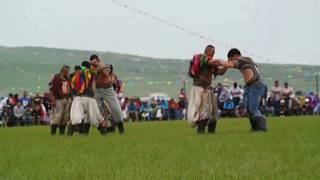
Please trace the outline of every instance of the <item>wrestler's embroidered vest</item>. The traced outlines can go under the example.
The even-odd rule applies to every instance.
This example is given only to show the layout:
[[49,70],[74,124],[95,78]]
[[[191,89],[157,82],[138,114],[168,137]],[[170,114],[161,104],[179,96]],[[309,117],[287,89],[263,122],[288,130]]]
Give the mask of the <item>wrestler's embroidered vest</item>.
[[199,76],[204,73],[208,73],[208,71],[213,71],[209,73],[213,73],[214,77],[214,79],[217,75],[218,70],[219,70],[217,66],[213,66],[209,65],[207,60],[204,54],[197,54],[195,55],[194,55],[192,60],[190,61],[189,70],[189,76],[193,78],[193,86],[196,86],[206,88],[211,86],[211,82],[208,82],[200,79]]
[[71,80],[71,85],[72,91],[74,95],[78,96],[86,94],[93,94],[92,86],[92,82],[94,78],[94,74],[87,69],[83,67],[82,66],[82,71],[75,73],[72,79]]

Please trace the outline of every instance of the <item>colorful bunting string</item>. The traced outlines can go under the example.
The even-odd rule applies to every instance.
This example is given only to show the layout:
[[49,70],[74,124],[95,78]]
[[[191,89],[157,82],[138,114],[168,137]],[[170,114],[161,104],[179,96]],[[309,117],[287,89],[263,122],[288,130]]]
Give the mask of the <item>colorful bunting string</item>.
[[[189,29],[173,23],[153,15],[147,12],[131,6],[126,3],[122,1],[116,0],[112,0],[112,4],[113,3],[118,6],[122,7],[137,14],[144,16],[158,22],[163,24],[180,31],[203,40],[215,43],[216,44],[218,44],[228,49],[234,48],[235,46],[230,45],[221,41],[213,39],[202,34]],[[251,52],[246,50],[242,50],[243,53],[248,55],[257,59],[263,60],[267,62],[274,63],[278,63],[274,61],[274,62],[269,59],[257,54]]]

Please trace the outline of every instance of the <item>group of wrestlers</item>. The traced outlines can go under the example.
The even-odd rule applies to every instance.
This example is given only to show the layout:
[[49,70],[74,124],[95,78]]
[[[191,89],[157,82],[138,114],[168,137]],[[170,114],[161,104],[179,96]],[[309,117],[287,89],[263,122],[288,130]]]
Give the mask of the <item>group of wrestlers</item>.
[[189,74],[193,79],[193,85],[191,90],[188,108],[188,119],[193,127],[197,127],[197,132],[202,135],[205,131],[206,127],[208,128],[208,133],[214,133],[216,128],[218,116],[217,118],[218,110],[217,101],[212,88],[211,85],[213,77],[220,75],[221,77],[230,68],[238,69],[242,75],[245,83],[244,101],[247,109],[251,127],[251,131],[256,132],[263,132],[267,131],[267,124],[266,119],[259,110],[259,106],[262,99],[266,92],[266,86],[263,81],[257,65],[255,63],[250,57],[243,57],[241,53],[238,49],[234,48],[229,51],[227,56],[229,60],[225,61],[214,57],[215,51],[215,47],[211,45],[207,45],[203,54],[195,55],[190,64],[189,70]]
[[[56,74],[51,81],[50,91],[52,96],[53,112],[51,127],[51,134],[54,135],[59,127],[60,134],[64,134],[67,127],[67,135],[72,136],[76,131],[82,134],[88,134],[92,124],[96,125],[99,132],[103,135],[114,131],[117,126],[120,134],[124,133],[124,127],[120,104],[114,89],[114,83],[117,78],[113,71],[112,65],[102,63],[97,55],[91,55],[89,62],[85,61],[79,66],[75,66],[75,72],[69,75],[70,68],[67,65],[62,67],[60,73]],[[252,132],[263,132],[267,131],[266,119],[259,110],[259,105],[266,92],[266,86],[263,82],[258,67],[250,57],[243,57],[238,49],[234,48],[229,51],[227,56],[229,60],[225,61],[214,57],[215,51],[215,47],[211,45],[207,45],[203,54],[195,55],[190,64],[189,70],[189,74],[193,79],[193,85],[191,90],[188,108],[188,119],[191,123],[193,127],[197,127],[197,132],[202,135],[207,127],[209,133],[214,133],[216,128],[218,116],[218,110],[217,101],[211,84],[213,79],[218,75],[222,76],[230,68],[238,69],[243,76],[245,84],[244,100],[248,113]]]
[[113,72],[113,65],[103,64],[97,55],[91,55],[88,61],[82,62],[81,66],[76,66],[74,73],[70,74],[70,66],[65,65],[61,68],[60,72],[53,77],[50,83],[50,91],[52,99],[52,104],[53,108],[52,115],[52,120],[50,125],[51,133],[54,136],[59,128],[61,136],[65,134],[65,130],[67,129],[67,136],[73,136],[74,132],[78,132],[81,134],[88,135],[91,126],[96,125],[99,132],[103,135],[107,134],[109,132],[114,132],[117,127],[120,134],[124,134],[124,127],[120,104],[116,93],[114,89],[114,84],[118,78]]

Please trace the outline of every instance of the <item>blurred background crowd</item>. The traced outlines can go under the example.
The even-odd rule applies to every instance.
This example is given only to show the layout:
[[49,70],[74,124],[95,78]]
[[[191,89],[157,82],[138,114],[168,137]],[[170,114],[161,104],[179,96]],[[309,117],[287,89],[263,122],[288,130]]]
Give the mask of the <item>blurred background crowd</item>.
[[[165,94],[158,93],[145,97],[124,97],[122,92],[117,91],[124,118],[127,122],[150,121],[187,120],[188,95],[182,88],[178,94],[178,98],[172,98]],[[24,91],[21,95],[17,94],[8,94],[8,96],[0,97],[0,125],[9,127],[16,126],[42,125],[46,125],[50,124],[52,107],[50,93],[45,93],[41,95],[38,91],[35,94]],[[261,99],[260,108],[265,116],[278,116],[283,117],[288,116],[311,115],[320,115],[320,103],[318,94],[311,92],[306,93],[299,91],[294,91],[286,81],[282,87],[279,81],[275,81],[274,86],[268,89],[267,94]],[[219,84],[211,90],[216,94],[220,117],[247,117],[247,112],[244,97],[245,92],[242,86],[234,82],[233,86]]]

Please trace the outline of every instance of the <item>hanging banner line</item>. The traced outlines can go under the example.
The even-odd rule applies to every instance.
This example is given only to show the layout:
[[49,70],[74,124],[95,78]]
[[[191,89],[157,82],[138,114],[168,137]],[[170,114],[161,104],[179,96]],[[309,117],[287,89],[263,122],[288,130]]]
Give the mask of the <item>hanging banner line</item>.
[[[227,44],[221,41],[215,40],[202,34],[189,29],[173,23],[167,21],[163,19],[153,15],[147,12],[133,7],[122,1],[116,0],[112,0],[112,2],[118,6],[122,7],[131,11],[135,13],[146,17],[158,22],[166,25],[170,27],[178,30],[195,37],[200,38],[198,39],[204,40],[218,44],[226,48],[226,49],[230,49],[236,47]],[[259,59],[272,63],[272,62],[270,59],[245,50],[241,50],[241,51],[250,56]],[[277,63],[278,62],[273,62],[273,63]]]

